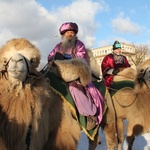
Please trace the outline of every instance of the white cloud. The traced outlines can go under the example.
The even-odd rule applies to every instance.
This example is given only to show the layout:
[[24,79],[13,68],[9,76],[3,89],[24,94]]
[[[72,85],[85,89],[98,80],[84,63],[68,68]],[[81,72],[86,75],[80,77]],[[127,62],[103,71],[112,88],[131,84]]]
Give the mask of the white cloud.
[[104,40],[99,41],[99,45],[102,46],[104,46],[113,45],[114,41],[119,40],[117,41],[127,43],[130,44],[134,44],[130,42],[132,41],[129,41],[119,36],[113,36],[115,35],[111,36],[110,36]]
[[116,18],[112,20],[112,26],[113,30],[117,33],[125,33],[123,34],[129,33],[133,34],[137,35],[135,34],[140,34],[141,30],[141,28],[138,24],[131,21],[129,17],[126,17],[125,19],[125,17],[121,15],[122,16],[119,16]]
[[24,0],[26,1],[18,0],[0,0],[0,26],[1,30],[0,35],[0,46],[4,44],[8,40],[12,38],[22,37],[26,38],[35,44],[40,49],[42,56],[42,62],[44,59],[46,63],[48,54],[60,40],[61,38],[59,34],[58,30],[61,24],[66,21],[72,21],[76,22],[79,26],[79,32],[78,36],[85,44],[89,48],[93,46],[96,40],[94,36],[97,27],[95,19],[96,14],[100,11],[104,11],[106,6],[103,0],[102,3],[94,2],[90,0],[82,0],[82,2],[79,0],[73,1],[70,5],[63,7],[59,7],[52,11],[48,11],[34,0]]
[[[82,3],[81,0],[77,0],[75,1],[69,5],[65,7],[60,7],[54,14],[56,18],[59,18],[59,25],[63,23],[63,22],[70,21],[76,22],[79,26],[79,30],[78,37],[81,39],[83,39],[83,42],[86,43],[87,47],[92,47],[95,42],[96,39],[93,37],[97,27],[97,23],[96,25],[95,18],[96,14],[100,11],[106,11],[103,9],[107,6],[103,5],[106,3],[100,3],[102,4],[95,2],[90,1],[92,0],[82,0]],[[92,41],[87,40],[89,39],[92,40]],[[89,37],[91,38],[87,38],[87,36]]]

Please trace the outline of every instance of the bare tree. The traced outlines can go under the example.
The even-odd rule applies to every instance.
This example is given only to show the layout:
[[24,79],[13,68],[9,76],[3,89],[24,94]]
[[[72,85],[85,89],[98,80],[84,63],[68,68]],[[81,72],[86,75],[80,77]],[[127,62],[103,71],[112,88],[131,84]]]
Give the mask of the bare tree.
[[146,58],[148,55],[150,51],[149,47],[147,46],[149,45],[141,45],[135,46],[134,44],[135,51],[135,55],[133,56],[129,56],[134,65],[137,66],[143,62]]

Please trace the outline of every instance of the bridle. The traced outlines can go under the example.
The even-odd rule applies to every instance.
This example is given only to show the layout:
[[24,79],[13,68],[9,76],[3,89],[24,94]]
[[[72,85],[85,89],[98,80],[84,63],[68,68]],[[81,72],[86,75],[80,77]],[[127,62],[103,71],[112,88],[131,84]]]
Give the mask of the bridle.
[[[142,82],[143,83],[148,87],[149,87],[147,84],[147,83],[144,78],[145,75],[147,70],[150,68],[148,67],[144,70],[145,69],[141,69],[140,75],[138,77],[138,81],[141,86],[142,86]],[[143,71],[144,71],[144,72],[143,73]]]
[[[38,72],[42,72],[42,70],[47,70],[45,72],[40,75],[40,76],[30,71],[28,63],[26,58],[22,55],[23,59],[24,58],[27,68],[27,75],[25,81],[28,79],[40,79],[44,77],[48,72],[49,71],[52,64],[51,63],[47,63],[43,68],[41,71]],[[4,63],[3,67],[0,71],[0,73],[3,78],[4,76],[6,80],[8,80],[7,75],[8,77],[8,69],[7,71],[9,64],[9,63],[12,58],[12,56],[8,61]]]

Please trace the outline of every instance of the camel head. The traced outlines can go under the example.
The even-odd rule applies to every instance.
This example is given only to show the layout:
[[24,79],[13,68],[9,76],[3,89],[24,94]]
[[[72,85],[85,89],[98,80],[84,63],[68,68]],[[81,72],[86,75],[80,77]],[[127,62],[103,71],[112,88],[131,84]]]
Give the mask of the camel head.
[[7,65],[7,71],[10,78],[12,78],[17,79],[23,81],[21,82],[25,81],[26,77],[27,77],[29,65],[24,56],[18,53],[14,55],[10,58],[10,59]]
[[149,83],[150,86],[150,67],[148,67],[145,71],[144,77],[143,77],[146,82]]
[[91,50],[89,49],[87,49],[88,59],[91,70],[92,73],[98,77],[100,77],[100,66],[93,54]]
[[140,85],[141,83],[141,85],[146,84],[150,89],[150,59],[146,60],[141,64],[137,67],[137,73],[138,71],[137,75],[137,79]]
[[25,81],[26,78],[28,73],[31,72],[35,72],[40,62],[40,54],[38,49],[27,40],[23,38],[19,38],[17,39],[13,39],[7,42],[0,50],[0,65],[1,73],[7,72],[9,79],[20,80],[21,82]]

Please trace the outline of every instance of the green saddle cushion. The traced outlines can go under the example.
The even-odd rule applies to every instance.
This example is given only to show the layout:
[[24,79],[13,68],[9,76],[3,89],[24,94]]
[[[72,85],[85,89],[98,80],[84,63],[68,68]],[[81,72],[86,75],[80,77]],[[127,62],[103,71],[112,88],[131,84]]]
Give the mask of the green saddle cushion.
[[[51,72],[48,72],[45,76],[45,77],[50,79],[50,86],[55,90],[59,93],[59,95],[63,96],[65,100],[69,102],[72,105],[70,105],[76,114],[78,120],[81,125],[82,128],[87,136],[92,140],[94,140],[94,136],[95,136],[98,130],[99,126],[98,126],[93,129],[89,131],[86,130],[86,117],[81,115],[78,111],[75,104],[70,92],[69,93],[69,88],[68,83],[67,83],[63,81],[58,77],[57,77],[55,73]],[[97,88],[103,95],[104,97],[106,90],[106,88],[103,81],[101,82],[94,81],[93,83]],[[43,71],[42,71],[43,73],[45,72]]]
[[123,81],[113,82],[112,86],[111,86],[109,91],[111,96],[112,97],[117,91],[127,87],[134,88],[134,82],[133,81],[125,80]]

